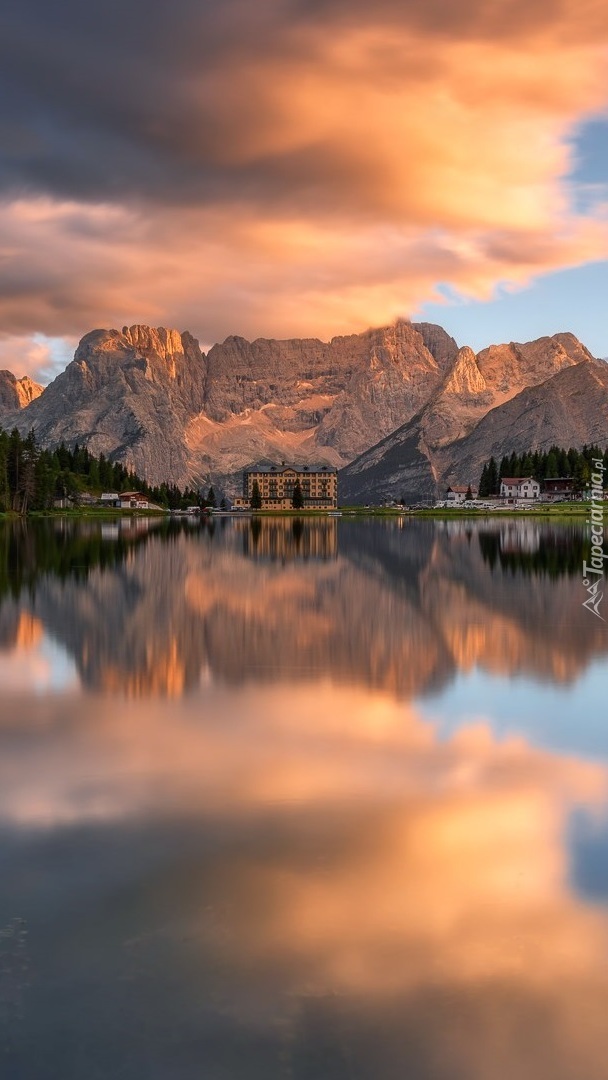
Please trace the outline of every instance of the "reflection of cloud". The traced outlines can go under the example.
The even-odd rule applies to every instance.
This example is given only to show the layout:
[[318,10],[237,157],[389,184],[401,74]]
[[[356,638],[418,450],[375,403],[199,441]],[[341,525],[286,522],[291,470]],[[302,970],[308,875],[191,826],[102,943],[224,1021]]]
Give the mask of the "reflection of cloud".
[[[569,887],[564,835],[567,816],[574,804],[606,805],[607,769],[535,750],[522,739],[497,742],[484,725],[470,726],[445,743],[412,711],[387,697],[320,685],[207,695],[163,708],[161,704],[125,703],[109,711],[105,700],[88,699],[85,719],[81,699],[26,701],[21,715],[0,737],[0,821],[22,832],[97,822],[105,855],[130,826],[146,861],[145,827],[153,834],[154,870],[141,883],[143,910],[133,917],[134,891],[127,906],[142,937],[127,944],[142,969],[160,945],[163,998],[172,989],[165,951],[185,949],[188,992],[209,1007],[220,998],[223,1037],[233,1038],[232,1021],[276,1034],[279,1016],[294,1061],[307,1008],[338,1009],[335,1039],[346,1027],[355,1046],[360,1029],[373,1041],[373,1068],[361,1063],[360,1076],[384,1080],[399,1074],[381,1061],[385,1037],[395,1039],[396,1060],[409,1061],[404,1025],[416,1023],[421,1052],[434,1062],[432,1078],[465,1075],[473,1080],[504,1080],[512,1076],[573,1077],[572,1062],[578,1061],[585,1079],[602,1077],[607,917],[575,897]],[[109,899],[110,869],[104,868],[101,921],[88,880],[85,907],[95,942],[109,910],[113,936],[123,919],[125,862],[118,857],[118,915]],[[73,832],[89,851],[98,833]],[[456,1008],[461,1036],[448,1039]],[[139,859],[127,861],[138,883]],[[189,855],[193,834],[205,840]],[[174,922],[166,928],[168,896]],[[434,1006],[447,1010],[444,1023]]]
[[[35,805],[49,804],[45,822],[87,816],[88,788],[81,787],[82,776],[94,777],[95,804],[100,790],[116,794],[103,799],[113,817],[151,812],[161,791],[165,806],[174,810],[258,806],[284,801],[303,805],[369,797],[382,790],[386,799],[416,798],[429,787],[446,793],[463,791],[470,785],[500,790],[515,777],[525,790],[535,787],[544,770],[549,769],[553,795],[599,797],[603,792],[604,774],[601,769],[533,751],[520,739],[497,744],[484,726],[467,729],[446,743],[438,743],[431,726],[421,721],[413,710],[386,697],[333,687],[330,683],[315,683],[298,691],[282,687],[225,692],[213,688],[199,697],[173,704],[171,725],[162,703],[119,703],[109,712],[103,698],[87,698],[88,723],[81,724],[82,698],[41,701],[21,700],[18,728],[27,745],[31,723],[35,733],[41,725],[48,733],[50,745],[39,746],[37,733],[27,751],[31,763],[40,749],[40,768],[31,768],[30,782],[36,793]],[[16,770],[8,755],[3,761],[0,806],[4,818],[29,821],[29,803],[23,770]],[[7,709],[3,728],[10,730],[17,720]],[[66,716],[58,738],[52,733],[59,716]],[[18,756],[24,751],[20,741],[13,752]],[[37,824],[36,812],[29,823]]]
[[[606,105],[603,54],[608,28],[596,2],[481,5],[469,0],[454,17],[445,5],[418,5],[275,4],[209,3],[202,8],[180,0],[168,10],[155,1],[130,27],[119,10],[93,4],[86,32],[68,3],[64,22],[51,23],[41,0],[32,0],[6,37],[0,99],[11,103],[5,122],[13,149],[0,174],[5,199],[0,215],[5,250],[2,318],[7,332],[78,333],[92,325],[137,321],[186,325],[208,342],[228,333],[328,333],[384,322],[430,297],[441,280],[473,295],[485,295],[499,280],[526,281],[530,275],[605,255],[607,238],[601,208],[592,225],[569,206],[567,136],[578,121]],[[108,70],[120,70],[120,79],[108,80]]]
[[[15,614],[15,621],[11,629],[9,650],[0,650],[0,684],[3,694],[28,694],[32,691],[41,692],[57,689],[65,690],[76,683],[75,671],[72,664],[61,650],[45,636],[43,622],[26,612],[22,611]],[[21,708],[20,704],[16,709],[17,715]],[[9,710],[7,718],[11,715]]]

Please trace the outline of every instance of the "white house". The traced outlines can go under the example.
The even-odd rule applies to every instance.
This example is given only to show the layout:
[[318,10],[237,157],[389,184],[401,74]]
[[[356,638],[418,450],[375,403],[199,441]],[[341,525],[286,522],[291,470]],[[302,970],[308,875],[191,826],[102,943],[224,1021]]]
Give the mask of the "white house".
[[539,497],[540,493],[540,483],[531,477],[513,478],[504,477],[501,481],[500,492],[501,497],[512,499],[535,499]]
[[[468,490],[469,490],[467,486],[453,485],[446,490],[446,502],[450,505],[459,505],[465,502]],[[477,489],[472,487],[471,488],[471,497],[475,500],[477,497]]]

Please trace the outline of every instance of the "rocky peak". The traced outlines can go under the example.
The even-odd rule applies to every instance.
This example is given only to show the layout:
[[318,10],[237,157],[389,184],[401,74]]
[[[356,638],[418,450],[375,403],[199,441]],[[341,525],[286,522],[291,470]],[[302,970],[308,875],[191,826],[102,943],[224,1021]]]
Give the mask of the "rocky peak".
[[24,408],[43,393],[43,387],[36,383],[27,375],[19,379],[11,372],[3,369],[0,373],[0,411],[7,413]]
[[476,356],[470,347],[465,346],[458,351],[454,365],[448,377],[444,387],[445,392],[453,395],[462,396],[481,393],[486,389],[486,382],[477,365]]
[[177,363],[184,358],[184,345],[181,334],[176,329],[167,329],[163,327],[153,328],[143,325],[134,325],[130,327],[123,327],[122,335],[131,346],[141,355],[148,359],[157,358],[163,360],[166,364],[170,377],[175,378],[177,374]]
[[121,330],[95,330],[83,337],[76,351],[73,363],[65,371],[73,388],[83,379],[90,386],[102,387],[111,379],[127,380],[132,389],[132,380],[138,373],[149,382],[161,384],[173,394],[191,397],[192,411],[199,411],[202,407],[206,369],[205,358],[195,338],[187,332],[182,334],[176,330],[135,325]]
[[479,353],[477,357],[477,364],[489,387],[500,394],[505,393],[509,396],[527,386],[538,384],[557,372],[581,362],[594,359],[588,351],[571,333],[562,333],[551,336],[543,337],[524,344],[513,342],[501,345],[493,345]]
[[446,372],[455,359],[459,351],[456,341],[440,325],[422,322],[411,324],[413,328],[421,337],[427,350],[432,354],[441,369]]
[[16,380],[16,389],[19,399],[20,407],[25,407],[42,394],[44,388],[39,384],[33,381],[28,375]]

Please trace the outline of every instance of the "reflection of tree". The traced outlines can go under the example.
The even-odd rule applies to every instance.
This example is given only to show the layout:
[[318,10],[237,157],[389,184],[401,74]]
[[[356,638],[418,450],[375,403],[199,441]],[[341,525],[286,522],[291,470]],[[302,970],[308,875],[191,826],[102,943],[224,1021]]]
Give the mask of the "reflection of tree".
[[40,577],[48,573],[60,580],[86,581],[92,569],[111,569],[121,565],[130,553],[147,542],[152,532],[157,532],[168,538],[179,534],[183,527],[181,523],[145,518],[126,518],[105,523],[98,519],[87,522],[67,519],[48,519],[33,523],[23,520],[0,524],[0,600],[8,594],[17,599],[25,588],[33,588]]
[[253,549],[257,550],[260,535],[262,527],[262,524],[259,518],[252,518],[250,524],[250,531]]
[[300,518],[295,518],[292,523],[292,533],[296,550],[297,551],[299,550],[304,530],[304,524]]
[[498,564],[502,570],[514,573],[519,572],[528,576],[542,574],[554,580],[564,576],[572,577],[580,576],[583,560],[589,553],[589,543],[580,529],[571,529],[564,525],[554,531],[547,530],[543,531],[537,550],[527,550],[528,538],[523,530],[511,530],[506,535],[505,530],[479,531],[479,547],[483,559],[493,570]]

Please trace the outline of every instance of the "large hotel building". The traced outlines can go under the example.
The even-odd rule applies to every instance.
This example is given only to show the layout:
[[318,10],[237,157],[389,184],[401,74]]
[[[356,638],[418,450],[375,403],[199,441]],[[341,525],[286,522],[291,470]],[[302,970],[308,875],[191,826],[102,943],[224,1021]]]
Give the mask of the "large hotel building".
[[233,507],[237,509],[250,508],[254,486],[257,483],[263,509],[292,509],[294,489],[298,481],[302,492],[304,509],[325,509],[329,510],[337,508],[337,470],[330,466],[303,466],[299,468],[288,465],[271,465],[245,471],[243,475],[243,496],[233,499]]

